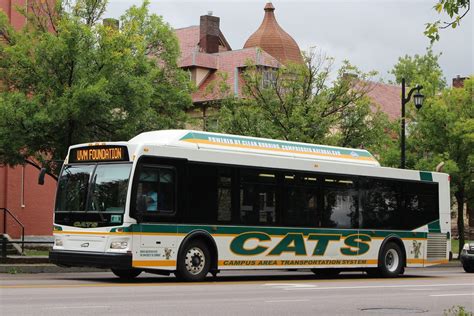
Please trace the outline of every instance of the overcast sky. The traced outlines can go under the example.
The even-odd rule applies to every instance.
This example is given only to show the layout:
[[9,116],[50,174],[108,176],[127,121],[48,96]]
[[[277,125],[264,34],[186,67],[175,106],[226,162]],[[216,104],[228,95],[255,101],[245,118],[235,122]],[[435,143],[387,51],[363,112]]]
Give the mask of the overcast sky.
[[[276,8],[275,13],[279,25],[292,36],[303,51],[313,47],[336,59],[336,67],[344,58],[365,71],[376,70],[380,73],[377,78],[392,79],[388,72],[402,55],[424,54],[429,41],[423,34],[425,23],[433,21],[439,17],[432,8],[437,0],[366,0],[362,1],[350,0],[318,0],[314,1],[282,0],[271,1]],[[264,15],[263,7],[267,1],[239,1],[231,0],[209,1],[151,0],[150,11],[160,15],[173,27],[178,28],[199,24],[199,17],[212,10],[214,16],[220,17],[220,28],[233,50],[242,48],[247,38],[259,27]],[[434,52],[442,52],[440,63],[448,83],[457,75],[466,76],[474,74],[474,59],[473,20],[474,12],[470,12],[458,28],[440,31],[441,40],[434,44]],[[105,17],[119,17],[129,7],[134,4],[141,4],[141,0],[110,0]]]

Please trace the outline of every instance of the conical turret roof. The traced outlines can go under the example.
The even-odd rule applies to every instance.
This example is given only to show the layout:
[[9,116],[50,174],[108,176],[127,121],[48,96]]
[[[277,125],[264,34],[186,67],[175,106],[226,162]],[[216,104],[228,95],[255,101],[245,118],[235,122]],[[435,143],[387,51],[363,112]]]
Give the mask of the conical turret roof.
[[262,23],[255,33],[252,34],[245,43],[244,48],[259,47],[283,63],[293,62],[302,63],[303,61],[300,50],[295,40],[287,33],[282,29],[276,20],[274,13],[275,8],[271,3],[267,3],[264,7],[265,15]]

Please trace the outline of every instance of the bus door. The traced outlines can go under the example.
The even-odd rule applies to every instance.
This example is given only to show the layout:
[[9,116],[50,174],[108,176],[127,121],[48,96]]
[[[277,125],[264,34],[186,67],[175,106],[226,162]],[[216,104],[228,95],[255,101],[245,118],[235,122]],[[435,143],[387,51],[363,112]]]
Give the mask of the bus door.
[[147,261],[162,262],[176,256],[177,248],[177,225],[173,223],[176,213],[176,172],[173,167],[157,165],[148,165],[144,164],[139,167],[139,172],[136,190],[136,211],[137,217],[140,223],[140,236],[139,255],[141,261]]

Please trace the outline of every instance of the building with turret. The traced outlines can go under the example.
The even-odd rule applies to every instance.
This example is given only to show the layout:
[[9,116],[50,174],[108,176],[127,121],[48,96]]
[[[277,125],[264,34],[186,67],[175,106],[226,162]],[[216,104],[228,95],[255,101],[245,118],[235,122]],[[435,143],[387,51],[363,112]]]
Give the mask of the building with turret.
[[[220,18],[209,14],[200,17],[200,25],[183,28],[174,30],[179,42],[181,53],[179,64],[181,68],[189,71],[191,81],[195,84],[196,90],[192,96],[194,108],[189,114],[193,118],[191,127],[205,130],[216,123],[215,115],[217,106],[221,100],[230,94],[241,98],[243,83],[242,75],[249,63],[264,71],[278,68],[289,63],[304,63],[298,43],[279,25],[275,16],[275,9],[272,3],[267,3],[264,8],[264,17],[260,26],[246,41],[243,48],[233,50],[220,29]],[[223,84],[228,87],[227,91],[218,88]]]

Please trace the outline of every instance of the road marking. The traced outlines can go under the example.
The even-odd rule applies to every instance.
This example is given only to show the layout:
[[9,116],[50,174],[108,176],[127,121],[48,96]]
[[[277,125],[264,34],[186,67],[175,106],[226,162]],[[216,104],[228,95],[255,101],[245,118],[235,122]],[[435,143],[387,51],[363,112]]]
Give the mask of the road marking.
[[305,289],[309,288],[313,288],[317,287],[317,285],[307,284],[303,284],[285,283],[265,283],[267,284],[263,284],[263,286],[270,286],[275,288],[288,289],[302,288]]
[[89,306],[86,305],[82,306],[64,306],[48,307],[43,309],[77,309],[94,308],[108,308],[111,306]]
[[413,289],[407,289],[407,291],[434,291],[439,289],[422,288],[415,288]]
[[441,297],[458,296],[474,296],[474,293],[458,293],[456,294],[437,294],[431,295],[429,296],[436,297]]
[[304,299],[299,299],[297,300],[269,300],[264,302],[267,303],[278,303],[295,302],[306,302],[310,300]]
[[[262,281],[251,280],[243,281],[229,281],[224,278],[214,281],[200,282],[196,283],[178,282],[169,282],[168,279],[164,279],[157,282],[150,280],[150,283],[133,282],[129,283],[110,282],[74,284],[30,284],[16,285],[12,284],[6,285],[0,285],[0,289],[30,289],[53,288],[72,288],[95,287],[144,287],[177,286],[192,286],[215,285],[227,285],[231,284],[235,285],[266,284],[276,284],[282,282],[273,282],[268,280]],[[310,283],[315,284],[317,281],[319,284],[323,283],[328,284],[341,283],[351,281],[365,283],[369,280],[371,282],[387,282],[387,279],[383,278],[374,278],[368,279],[362,278],[352,280],[348,279],[318,280],[307,279],[303,280],[291,280],[292,283]],[[401,282],[420,280],[427,280],[433,278],[421,277],[415,277],[391,279],[390,282]],[[325,288],[312,288],[315,289],[327,289]],[[463,285],[465,284],[453,284],[456,285]],[[473,285],[471,283],[465,285]],[[428,287],[433,285],[425,285]],[[465,280],[464,275],[463,278]]]
[[429,284],[407,285],[396,285],[362,286],[344,286],[322,287],[290,287],[284,289],[286,290],[329,290],[352,289],[373,289],[396,288],[403,288],[432,287],[438,287],[461,286],[472,286],[472,283],[462,283],[458,284]]

